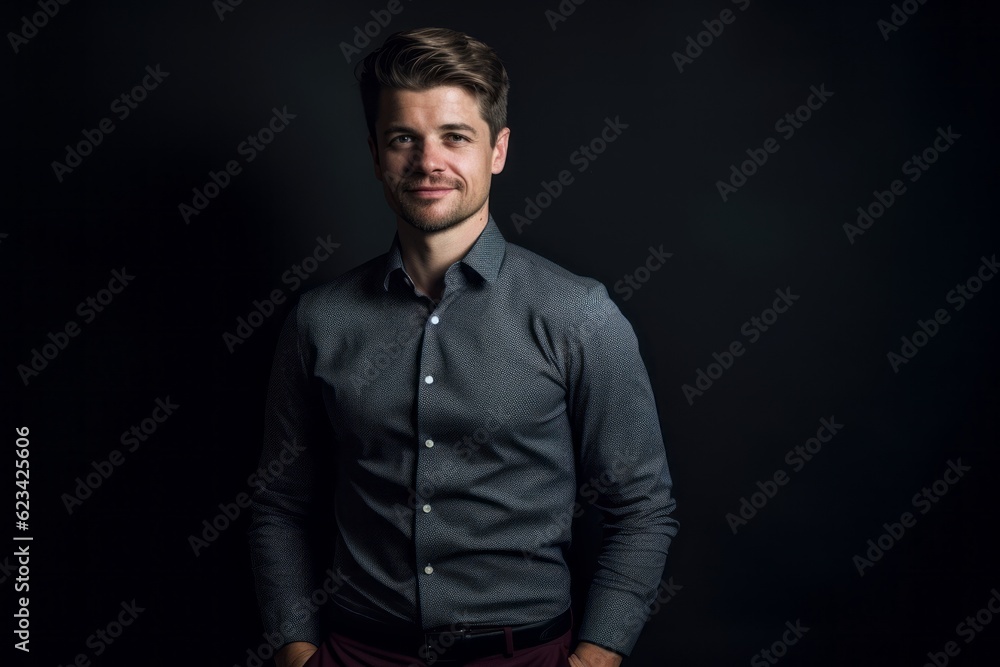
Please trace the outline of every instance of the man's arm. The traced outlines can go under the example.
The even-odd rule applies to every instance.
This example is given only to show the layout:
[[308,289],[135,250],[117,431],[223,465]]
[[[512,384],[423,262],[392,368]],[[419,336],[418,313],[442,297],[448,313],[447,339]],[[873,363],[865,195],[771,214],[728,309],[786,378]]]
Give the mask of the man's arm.
[[[319,473],[333,479],[335,470],[321,470],[322,451],[331,449],[330,431],[311,369],[313,354],[301,335],[300,305],[288,315],[281,333],[273,363],[266,402],[264,447],[256,475],[249,540],[257,593],[267,638],[275,646],[303,642],[316,646],[324,639],[319,620],[310,608],[309,599],[319,587],[317,547],[312,529],[320,496]],[[281,659],[300,657],[307,647],[295,645],[280,652]],[[331,525],[333,520],[331,505],[325,518]],[[288,665],[302,664],[294,659]]]
[[578,457],[579,484],[589,484],[584,500],[595,504],[604,517],[602,547],[584,611],[580,636],[581,642],[575,653],[581,664],[595,667],[616,664],[614,654],[629,655],[642,629],[663,572],[667,551],[679,525],[670,515],[675,506],[654,397],[632,327],[611,300],[602,284],[591,288],[583,321],[571,330],[567,340],[568,405]]

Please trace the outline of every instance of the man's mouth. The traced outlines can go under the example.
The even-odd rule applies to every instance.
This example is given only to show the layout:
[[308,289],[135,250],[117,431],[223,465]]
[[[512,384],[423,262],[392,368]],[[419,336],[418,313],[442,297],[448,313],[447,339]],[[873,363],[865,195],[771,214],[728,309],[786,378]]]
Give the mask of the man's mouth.
[[434,186],[428,186],[424,187],[410,188],[406,191],[417,197],[424,198],[437,198],[442,197],[455,189],[450,187]]

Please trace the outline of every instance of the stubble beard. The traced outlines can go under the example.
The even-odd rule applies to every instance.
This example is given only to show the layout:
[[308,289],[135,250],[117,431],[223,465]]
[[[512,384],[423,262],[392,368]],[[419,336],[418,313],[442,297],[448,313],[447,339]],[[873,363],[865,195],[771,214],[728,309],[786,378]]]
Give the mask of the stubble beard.
[[446,185],[456,187],[447,197],[454,197],[458,200],[445,213],[432,213],[432,209],[441,204],[439,200],[422,201],[414,198],[402,188],[397,199],[400,217],[414,228],[423,232],[440,232],[456,226],[466,220],[480,210],[487,200],[485,196],[481,202],[467,202],[462,197],[466,191],[457,184],[433,183],[431,185]]

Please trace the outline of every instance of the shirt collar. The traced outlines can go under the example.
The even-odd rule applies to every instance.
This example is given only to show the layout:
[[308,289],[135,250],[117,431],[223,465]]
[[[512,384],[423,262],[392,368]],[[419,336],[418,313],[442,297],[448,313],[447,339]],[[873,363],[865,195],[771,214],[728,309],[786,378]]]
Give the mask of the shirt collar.
[[[488,282],[495,282],[504,256],[506,241],[490,213],[486,226],[465,256],[458,262],[471,269]],[[388,253],[384,273],[383,287],[388,292],[391,275],[398,270],[403,270],[403,266],[398,231],[396,231]]]

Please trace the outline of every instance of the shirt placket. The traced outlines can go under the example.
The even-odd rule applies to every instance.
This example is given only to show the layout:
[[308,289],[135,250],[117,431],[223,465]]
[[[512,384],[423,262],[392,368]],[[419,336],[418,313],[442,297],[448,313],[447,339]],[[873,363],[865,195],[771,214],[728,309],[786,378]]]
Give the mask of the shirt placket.
[[427,618],[427,608],[437,606],[435,601],[442,596],[441,574],[435,569],[439,546],[433,540],[433,523],[438,520],[433,502],[434,483],[421,484],[421,480],[436,480],[434,472],[439,466],[438,460],[442,454],[441,446],[435,450],[436,426],[443,423],[438,417],[444,408],[441,397],[443,386],[450,380],[444,373],[445,364],[441,352],[440,338],[447,334],[449,307],[459,295],[463,288],[457,265],[452,265],[445,276],[445,289],[441,300],[429,313],[426,319],[419,353],[416,422],[416,454],[415,477],[416,487],[411,497],[415,498],[414,540],[421,618]]

